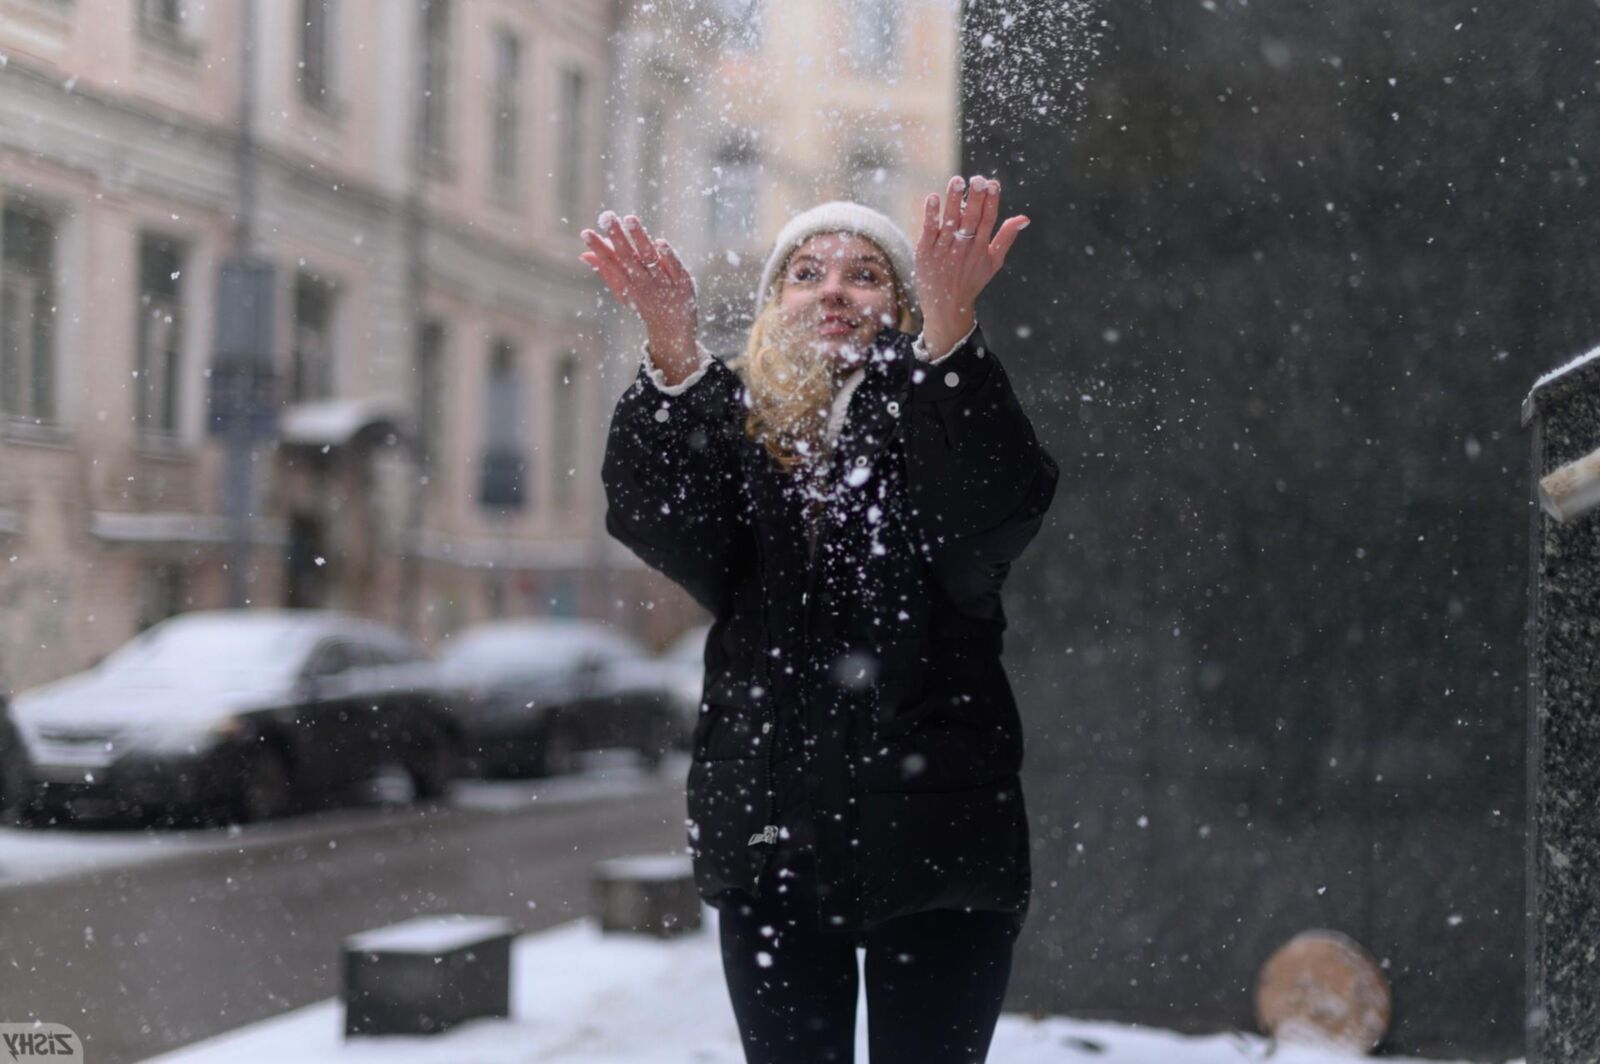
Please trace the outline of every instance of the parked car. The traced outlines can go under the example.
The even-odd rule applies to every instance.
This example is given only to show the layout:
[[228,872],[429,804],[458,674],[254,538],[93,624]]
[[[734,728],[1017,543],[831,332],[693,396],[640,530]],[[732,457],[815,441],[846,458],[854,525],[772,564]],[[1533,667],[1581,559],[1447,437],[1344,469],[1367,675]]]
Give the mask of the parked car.
[[19,734],[11,717],[9,695],[0,690],[0,823],[10,822],[20,805],[27,785],[27,757]]
[[686,630],[666,648],[658,659],[667,676],[678,720],[678,743],[684,750],[689,748],[700,711],[705,675],[705,647],[711,625],[701,624]]
[[470,771],[486,775],[556,775],[575,771],[584,752],[620,748],[635,750],[647,767],[654,769],[676,742],[677,727],[671,693],[658,665],[637,641],[594,622],[558,619],[520,619],[485,623],[462,632],[440,649],[439,666],[446,687],[466,689],[467,697],[459,709],[463,735],[463,761]]
[[248,610],[195,611],[160,622],[109,654],[91,669],[16,695],[13,711],[31,761],[26,811],[36,815],[59,807],[80,816],[186,808],[240,820],[268,820],[313,799],[343,796],[392,765],[405,770],[419,799],[439,796],[452,777],[459,738],[424,651],[404,635],[372,621],[327,610]]

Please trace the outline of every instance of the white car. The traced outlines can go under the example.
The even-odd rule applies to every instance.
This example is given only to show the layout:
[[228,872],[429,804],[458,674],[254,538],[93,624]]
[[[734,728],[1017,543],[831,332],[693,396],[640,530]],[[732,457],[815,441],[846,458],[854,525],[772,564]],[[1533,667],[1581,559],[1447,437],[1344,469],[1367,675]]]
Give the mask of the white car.
[[288,811],[304,797],[343,794],[396,765],[410,776],[417,798],[438,797],[452,777],[459,738],[424,652],[407,637],[374,621],[330,611],[251,609],[190,612],[152,626],[87,670],[15,695],[12,713],[31,762],[24,811],[30,820],[58,808],[73,815],[130,814],[181,807],[243,820],[267,819]]

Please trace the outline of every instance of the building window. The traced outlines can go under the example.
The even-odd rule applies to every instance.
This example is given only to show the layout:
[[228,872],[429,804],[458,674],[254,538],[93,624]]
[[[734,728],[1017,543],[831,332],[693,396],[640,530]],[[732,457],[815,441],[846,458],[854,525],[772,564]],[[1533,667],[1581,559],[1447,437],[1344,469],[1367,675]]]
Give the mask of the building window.
[[740,246],[747,245],[756,237],[759,218],[759,200],[760,178],[758,157],[753,146],[747,140],[727,144],[718,154],[713,170],[713,182],[716,192],[711,198],[711,234],[716,244]]
[[301,96],[306,102],[326,110],[333,102],[334,91],[336,24],[338,0],[301,0],[299,83]]
[[586,103],[586,81],[584,72],[579,68],[570,66],[562,70],[560,82],[560,138],[561,150],[558,157],[558,202],[563,222],[582,216],[582,185],[587,137],[584,118]]
[[554,373],[551,410],[551,445],[552,505],[563,513],[574,501],[574,489],[577,477],[576,462],[581,405],[581,395],[578,377],[578,359],[569,351],[558,358]]
[[872,147],[857,147],[850,152],[846,164],[846,174],[849,196],[854,201],[891,215],[897,211],[897,187],[895,168],[885,153]]
[[424,163],[443,163],[449,159],[449,112],[451,90],[451,40],[450,23],[451,9],[449,0],[422,0],[420,86],[422,96],[419,109],[418,141],[421,158]]
[[415,385],[418,461],[426,468],[435,467],[439,462],[443,439],[445,401],[444,388],[445,329],[442,323],[430,319],[419,322],[417,328]]
[[136,423],[141,431],[176,434],[178,429],[184,322],[181,292],[184,249],[179,242],[164,236],[148,233],[141,236],[139,247],[140,286],[138,304],[136,395]]
[[148,35],[170,41],[181,41],[188,35],[188,23],[191,15],[190,0],[138,0],[138,24],[141,30]]
[[861,72],[889,73],[900,43],[900,23],[903,17],[900,0],[849,0],[848,38],[846,52],[853,66]]
[[526,480],[526,462],[521,443],[520,424],[521,396],[516,350],[509,340],[500,339],[493,344],[488,372],[485,379],[484,412],[484,432],[479,499],[482,507],[520,509],[529,495]]
[[56,421],[55,310],[54,251],[57,234],[56,220],[43,210],[13,201],[0,210],[0,411],[9,417],[45,423]]
[[187,585],[185,567],[179,562],[161,561],[145,565],[140,574],[136,623],[140,632],[163,620],[183,612],[193,606]]
[[299,272],[296,276],[294,296],[294,323],[290,397],[293,402],[330,398],[335,393],[335,315],[337,291],[334,285],[312,274]]
[[494,76],[491,106],[492,148],[492,170],[497,192],[504,194],[512,192],[520,170],[520,149],[522,58],[520,42],[510,31],[501,28],[494,35]]
[[290,608],[314,608],[323,606],[327,599],[332,567],[326,554],[322,524],[318,519],[308,514],[296,512],[289,515],[289,540],[284,569],[285,586],[284,605]]

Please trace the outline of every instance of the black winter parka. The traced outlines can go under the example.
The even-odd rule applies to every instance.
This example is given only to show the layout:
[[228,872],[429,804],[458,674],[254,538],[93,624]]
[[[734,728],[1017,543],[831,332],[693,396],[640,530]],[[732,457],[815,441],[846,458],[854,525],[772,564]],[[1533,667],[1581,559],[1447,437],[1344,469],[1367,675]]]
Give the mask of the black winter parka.
[[979,331],[937,365],[915,359],[911,336],[888,328],[879,334],[831,455],[826,503],[809,515],[795,474],[785,472],[744,431],[743,383],[715,358],[702,379],[676,397],[656,389],[643,369],[614,409],[603,466],[608,531],[713,614],[688,785],[688,831],[697,891],[717,906],[735,889],[752,895],[776,844],[779,749],[788,750],[808,803],[824,927],[855,932],[887,918],[940,907],[1026,912],[1030,888],[1028,829],[1019,776],[1024,748],[1019,715],[1000,659],[1005,622],[999,593],[1011,565],[1038,530],[1056,491],[1058,466],[1039,444],[1003,369]]

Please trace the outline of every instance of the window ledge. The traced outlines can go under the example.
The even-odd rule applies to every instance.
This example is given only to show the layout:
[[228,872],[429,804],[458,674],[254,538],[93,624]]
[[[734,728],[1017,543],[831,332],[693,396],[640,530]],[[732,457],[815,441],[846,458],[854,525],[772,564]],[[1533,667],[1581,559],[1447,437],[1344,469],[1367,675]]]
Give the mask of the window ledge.
[[457,175],[453,155],[447,151],[431,151],[424,149],[419,160],[419,170],[428,179],[442,183],[452,183]]
[[53,30],[60,31],[67,31],[71,29],[74,11],[76,4],[75,0],[0,0],[0,8],[9,8],[36,19],[42,23],[50,23]]
[[193,461],[197,457],[193,449],[180,436],[152,431],[141,431],[136,436],[135,451],[138,456],[172,461],[187,462]]
[[0,422],[0,440],[10,443],[36,445],[49,447],[70,446],[74,438],[74,433],[67,427],[51,423],[40,423],[12,418],[2,418]]
[[181,28],[140,21],[138,27],[138,36],[141,44],[164,59],[175,61],[188,65],[197,65],[202,55],[201,41],[185,34]]
[[298,95],[305,113],[314,119],[330,125],[341,125],[346,115],[348,106],[345,100],[328,93],[319,98],[308,95],[302,91]]

